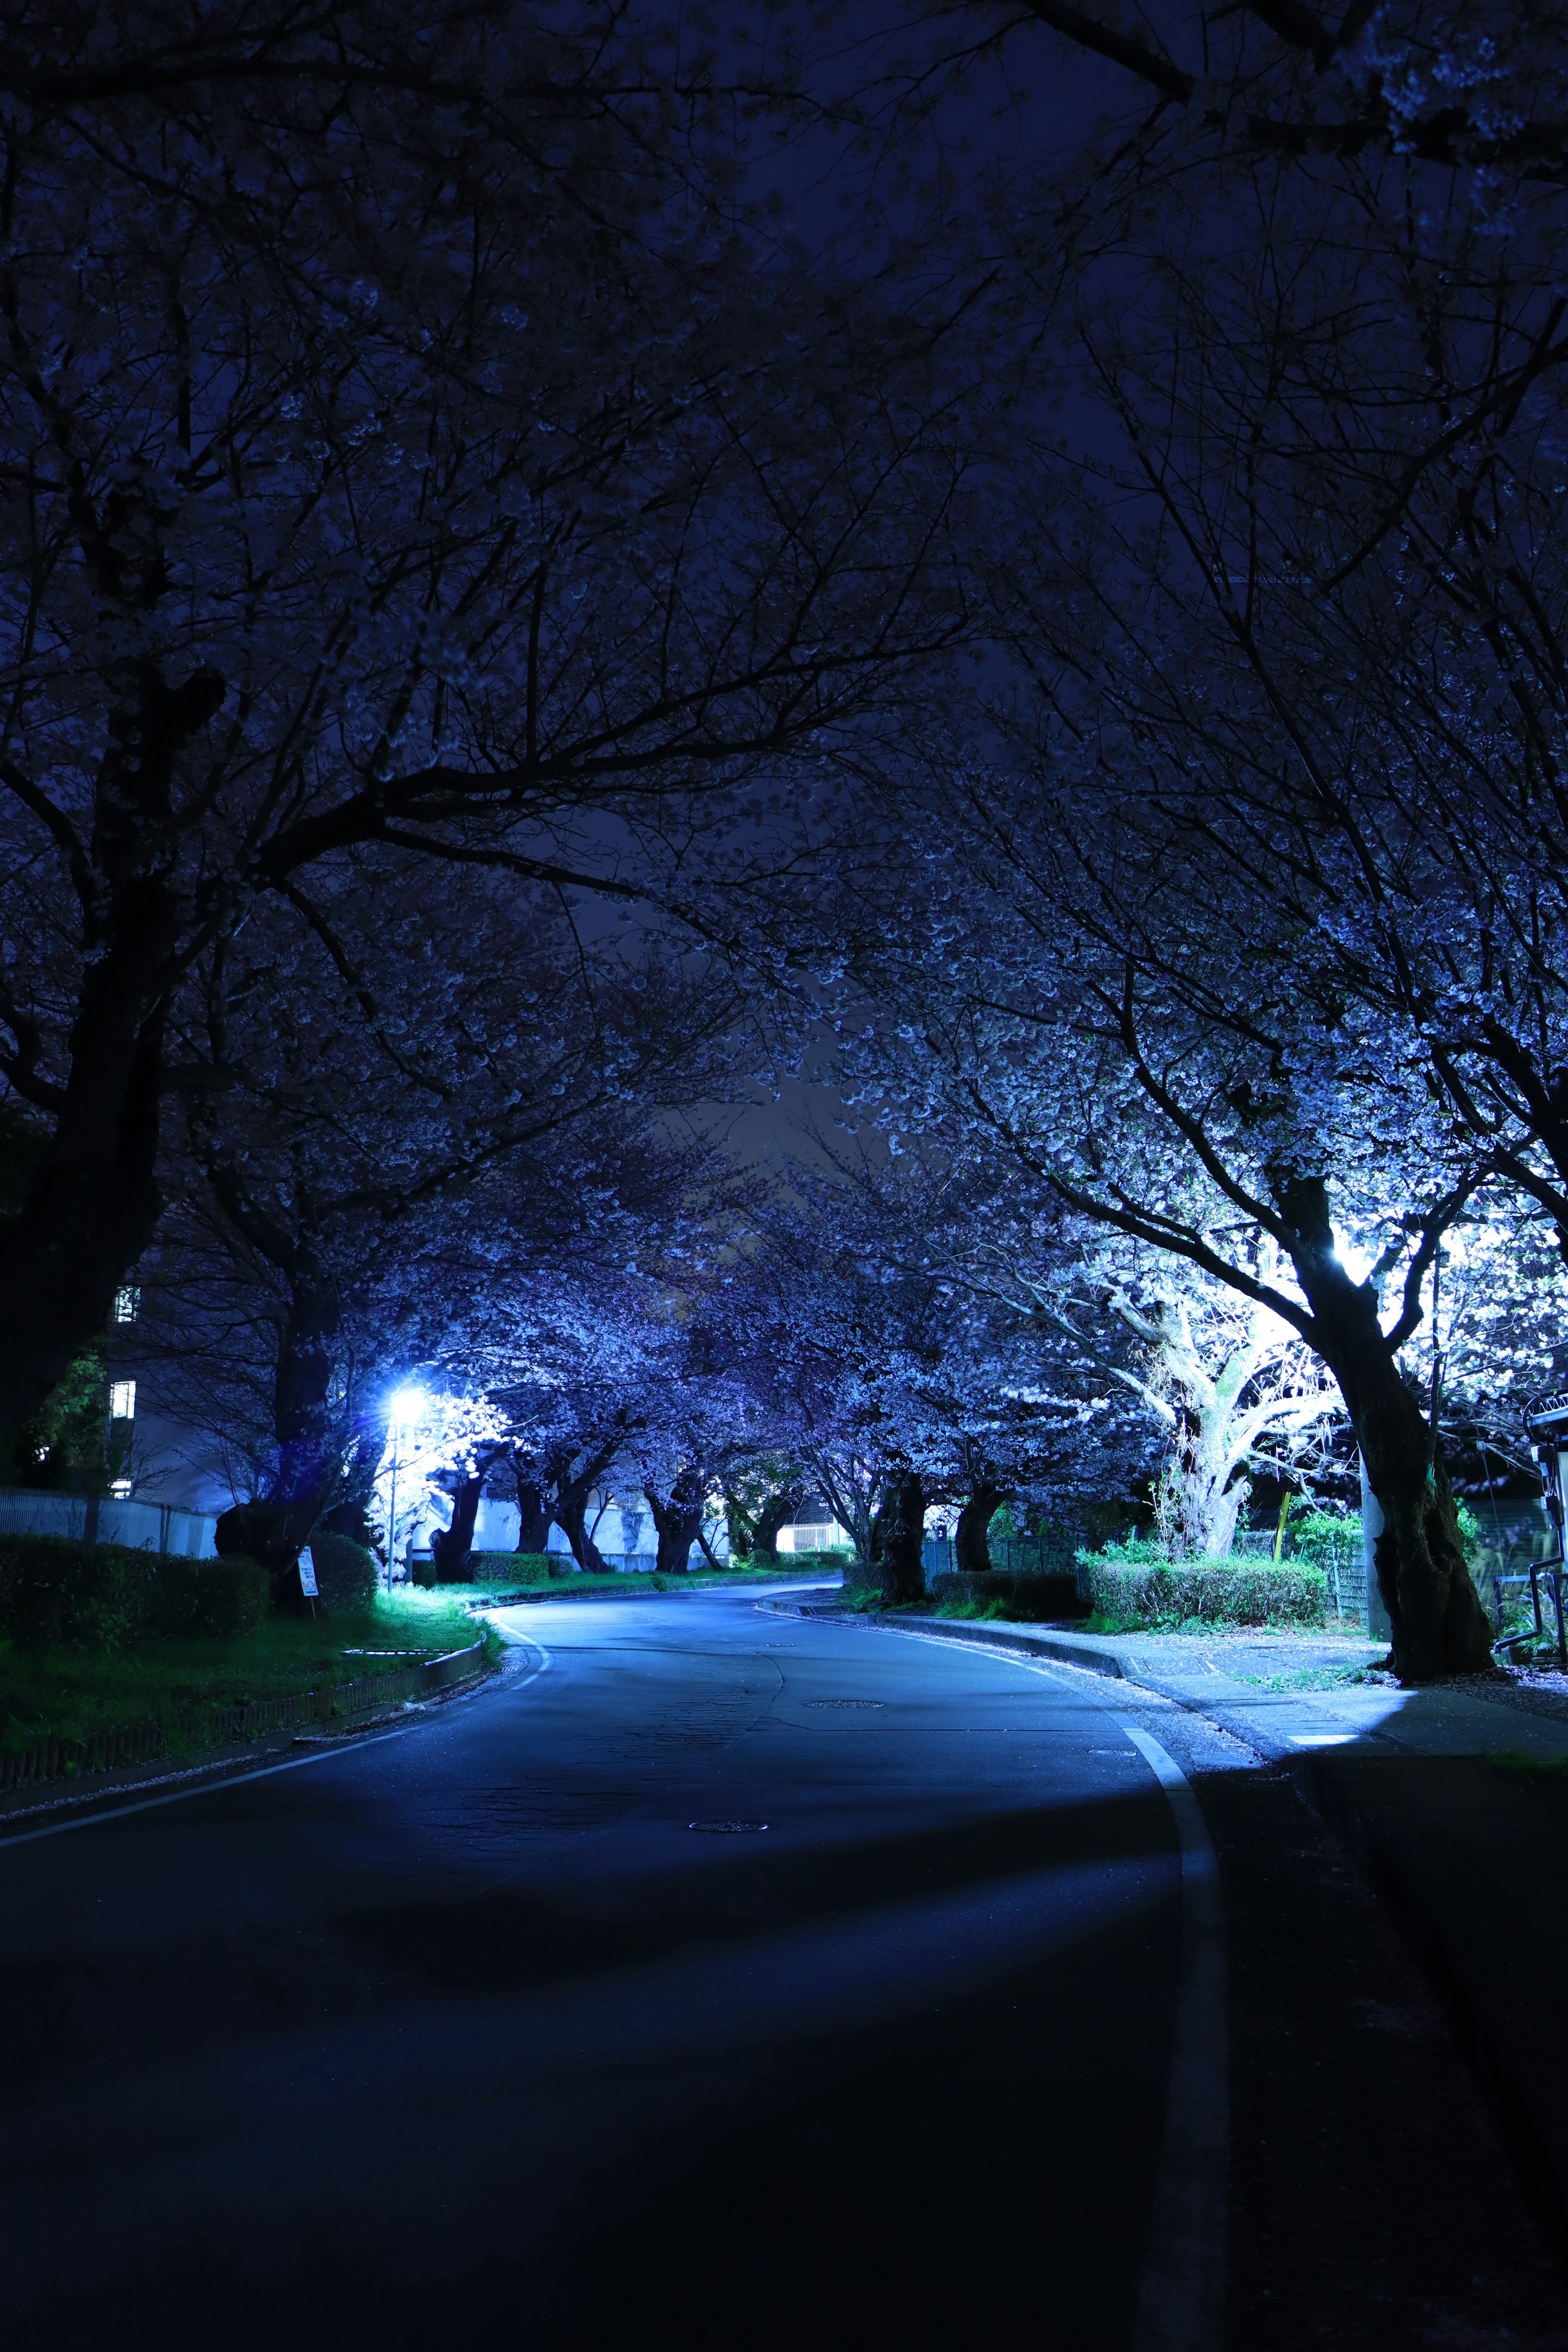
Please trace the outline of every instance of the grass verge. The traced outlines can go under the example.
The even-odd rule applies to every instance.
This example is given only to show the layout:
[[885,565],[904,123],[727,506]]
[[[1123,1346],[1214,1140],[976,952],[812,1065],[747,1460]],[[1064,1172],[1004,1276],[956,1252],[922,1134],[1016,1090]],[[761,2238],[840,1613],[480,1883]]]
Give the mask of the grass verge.
[[[16,1753],[51,1738],[74,1741],[142,1722],[234,1706],[291,1696],[386,1672],[470,1645],[482,1632],[449,1592],[401,1590],[381,1595],[363,1615],[269,1621],[249,1635],[228,1641],[164,1642],[144,1649],[118,1652],[22,1652],[0,1643],[0,1752]],[[503,1645],[494,1632],[486,1632],[487,1658],[498,1657]],[[199,1748],[200,1737],[186,1737],[180,1750]]]

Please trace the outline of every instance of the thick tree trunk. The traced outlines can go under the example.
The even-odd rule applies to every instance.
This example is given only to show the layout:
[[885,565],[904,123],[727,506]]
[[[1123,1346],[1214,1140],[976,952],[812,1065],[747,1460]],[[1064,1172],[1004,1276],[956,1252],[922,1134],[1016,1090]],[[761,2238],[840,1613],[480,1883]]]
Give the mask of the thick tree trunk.
[[163,1207],[156,1180],[167,997],[178,967],[186,909],[178,878],[180,846],[171,817],[173,777],[179,756],[222,703],[224,680],[202,670],[171,690],[151,664],[128,665],[100,774],[87,871],[79,878],[85,971],[69,1040],[69,1065],[62,1097],[26,1064],[15,1079],[16,1093],[56,1119],[18,1215],[0,1242],[0,1431],[17,1429],[40,1408],[77,1356],[102,1331],[119,1288],[153,1237]]
[[958,1516],[955,1542],[956,1567],[960,1572],[971,1574],[990,1571],[992,1565],[988,1543],[989,1522],[1004,1498],[1005,1489],[984,1482],[976,1486]]
[[1290,1254],[1317,1327],[1313,1341],[1339,1383],[1384,1524],[1376,1547],[1377,1581],[1393,1626],[1392,1665],[1403,1681],[1415,1683],[1493,1669],[1492,1628],[1469,1577],[1458,1523],[1457,1507],[1436,1434],[1402,1378],[1381,1328],[1377,1299],[1370,1286],[1354,1284],[1336,1255],[1322,1181],[1300,1180],[1279,1188],[1280,1208],[1294,1230]]
[[611,1573],[585,1525],[590,1495],[613,1456],[607,1454],[593,1459],[575,1477],[564,1476],[557,1478],[552,1517],[565,1534],[574,1562],[583,1572],[599,1575]]
[[473,1581],[472,1543],[478,1511],[489,1469],[488,1464],[460,1483],[453,1499],[453,1517],[448,1529],[437,1531],[431,1538],[435,1576],[439,1582]]
[[[248,1553],[273,1572],[275,1605],[285,1613],[303,1607],[295,1571],[299,1550],[306,1543],[342,1473],[342,1434],[330,1405],[330,1391],[342,1307],[335,1280],[308,1243],[289,1237],[239,1200],[235,1223],[289,1281],[289,1303],[274,1378],[274,1428],[278,1452],[267,1496],[222,1516],[215,1536],[220,1551]],[[234,1214],[220,1185],[219,1197]]]
[[780,1491],[769,1498],[758,1515],[751,1534],[750,1555],[766,1566],[777,1565],[777,1538],[784,1525],[792,1519],[802,1500],[798,1487]]
[[872,1527],[869,1549],[871,1580],[889,1604],[902,1604],[918,1599],[923,1594],[924,1581],[921,1557],[925,1504],[923,1483],[918,1472],[900,1472],[888,1483]]
[[20,1212],[0,1243],[0,1429],[18,1429],[40,1409],[77,1357],[105,1329],[116,1293],[152,1239],[163,1207],[156,1181],[163,1026],[161,1012],[113,1001],[126,977],[119,965],[91,972],[73,1033],[71,1073],[57,1128],[35,1171]]
[[260,1500],[233,1507],[216,1519],[214,1538],[219,1556],[247,1555],[269,1570],[272,1580],[272,1601],[275,1612],[287,1616],[309,1613],[298,1575],[299,1556],[319,1518],[319,1498],[289,1502]]
[[385,1448],[385,1427],[362,1430],[342,1478],[342,1494],[322,1515],[320,1525],[368,1549],[376,1549],[380,1535],[373,1522],[372,1514],[377,1474]]
[[546,1500],[546,1491],[542,1483],[529,1477],[520,1469],[516,1475],[517,1496],[520,1517],[519,1538],[516,1549],[519,1553],[542,1554],[547,1550],[549,1531],[552,1519]]
[[690,1549],[700,1529],[704,1497],[704,1476],[699,1465],[688,1465],[679,1472],[668,1497],[661,1497],[649,1482],[644,1484],[658,1536],[657,1572],[667,1574],[685,1574],[689,1566]]

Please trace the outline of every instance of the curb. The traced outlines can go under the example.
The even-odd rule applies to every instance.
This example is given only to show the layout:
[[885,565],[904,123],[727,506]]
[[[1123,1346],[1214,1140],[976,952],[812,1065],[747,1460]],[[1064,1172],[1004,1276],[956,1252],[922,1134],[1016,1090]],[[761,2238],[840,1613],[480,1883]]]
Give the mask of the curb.
[[1129,1681],[1144,1679],[1131,1672],[1114,1651],[1089,1647],[1091,1637],[1034,1630],[996,1621],[950,1620],[910,1612],[885,1612],[867,1620],[830,1607],[802,1605],[795,1614],[902,1627],[940,1634],[943,1638],[1003,1649],[1013,1649],[1080,1667],[1113,1679]]
[[[328,1739],[366,1727],[367,1715],[382,1721],[409,1699],[439,1694],[482,1672],[483,1637],[464,1648],[386,1675],[363,1676],[286,1698],[255,1703],[191,1718],[192,1727],[215,1730],[220,1735],[205,1743],[211,1752],[231,1749],[236,1740],[246,1741],[250,1753],[258,1740],[318,1726]],[[7,1806],[3,1800],[68,1782],[72,1798],[53,1801],[79,1802],[150,1782],[108,1782],[107,1775],[166,1761],[186,1722],[177,1716],[95,1735],[86,1741],[50,1740],[5,1759],[0,1799],[0,1822],[40,1808]],[[344,1709],[342,1734],[330,1729],[340,1706]],[[176,1770],[203,1770],[200,1761],[177,1765]],[[102,1774],[97,1790],[81,1784]]]
[[367,1734],[384,1731],[389,1726],[414,1728],[426,1710],[472,1696],[499,1676],[500,1669],[482,1666],[434,1690],[427,1700],[415,1700],[345,1721],[340,1730],[301,1736],[277,1735],[272,1742],[262,1740],[209,1754],[205,1759],[94,1788],[73,1783],[70,1793],[44,1796],[30,1805],[0,1807],[0,1848],[12,1842],[6,1833],[13,1823],[46,1823],[52,1818],[79,1814],[83,1820],[112,1816],[123,1809],[120,1801],[143,1797],[147,1793],[206,1784],[216,1788],[228,1780],[252,1778],[260,1759],[287,1759],[295,1748],[345,1748]]

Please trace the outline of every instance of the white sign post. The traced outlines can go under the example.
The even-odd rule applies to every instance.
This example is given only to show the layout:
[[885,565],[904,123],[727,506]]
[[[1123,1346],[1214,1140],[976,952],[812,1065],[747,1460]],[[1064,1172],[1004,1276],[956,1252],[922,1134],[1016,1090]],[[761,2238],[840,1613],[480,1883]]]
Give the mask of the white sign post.
[[318,1598],[318,1587],[312,1554],[310,1549],[306,1547],[300,1554],[299,1570],[301,1591],[304,1596],[312,1599]]

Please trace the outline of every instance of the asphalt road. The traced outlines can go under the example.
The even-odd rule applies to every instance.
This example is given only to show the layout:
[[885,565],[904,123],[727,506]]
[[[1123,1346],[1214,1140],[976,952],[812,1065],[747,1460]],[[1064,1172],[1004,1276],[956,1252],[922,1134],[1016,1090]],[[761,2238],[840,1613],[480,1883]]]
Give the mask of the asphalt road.
[[501,1620],[518,1642],[500,1686],[323,1759],[0,1847],[0,2185],[9,2352],[91,2345],[621,2345],[846,2346],[1029,2340],[1114,2352],[1219,2341],[1173,2278],[1173,2336],[1138,2312],[1144,2279],[1207,2224],[1164,2124],[1173,2063],[1188,2115],[1226,2062],[1192,2008],[1194,1856],[1184,1885],[1178,1820],[1123,1689],[885,1630],[772,1614],[748,1596],[519,1609]]

